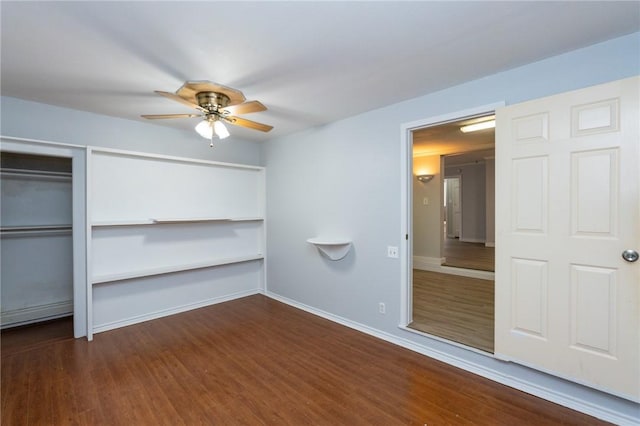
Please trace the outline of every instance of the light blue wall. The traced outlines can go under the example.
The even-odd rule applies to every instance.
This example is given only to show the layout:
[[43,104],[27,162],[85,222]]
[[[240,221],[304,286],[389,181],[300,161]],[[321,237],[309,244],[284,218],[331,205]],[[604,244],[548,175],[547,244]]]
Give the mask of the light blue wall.
[[0,100],[0,135],[79,145],[87,145],[210,160],[255,165],[260,165],[259,147],[256,143],[238,139],[233,137],[218,142],[214,148],[209,147],[209,143],[194,131],[188,131],[142,122],[117,118],[43,104],[3,96]]
[[[637,413],[638,405],[613,399],[566,382],[555,381],[538,373],[409,333],[399,328],[402,283],[400,261],[386,257],[387,245],[400,246],[405,235],[401,227],[401,125],[411,122],[502,101],[507,105],[640,74],[640,32],[558,56],[336,122],[304,132],[268,142],[263,147],[264,164],[267,169],[267,197],[268,243],[267,283],[269,291],[310,307],[384,333],[460,357],[476,364],[558,389],[566,388],[568,393],[630,413]],[[354,247],[344,260],[334,262],[326,260],[305,239],[315,236],[335,236],[353,239]],[[386,315],[378,314],[378,302],[386,303]]]
[[[400,228],[401,211],[400,198],[400,137],[402,124],[502,101],[510,104],[640,74],[640,33],[631,35],[552,58],[370,112],[266,143],[263,149],[264,164],[267,168],[269,287],[273,292],[350,319],[397,333],[400,298],[400,261],[386,257],[386,246],[400,244],[404,235]],[[354,250],[343,262],[326,263],[305,240],[316,235],[334,235],[354,239]],[[386,302],[388,310],[384,317],[377,313],[378,302]]]

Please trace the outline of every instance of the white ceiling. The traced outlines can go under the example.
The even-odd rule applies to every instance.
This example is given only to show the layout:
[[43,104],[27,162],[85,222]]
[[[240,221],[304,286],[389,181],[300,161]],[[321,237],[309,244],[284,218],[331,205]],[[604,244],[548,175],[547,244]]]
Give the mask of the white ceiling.
[[[242,90],[248,99],[260,100],[269,110],[244,117],[276,126],[270,134],[234,127],[231,133],[249,140],[266,140],[402,101],[530,62],[640,30],[640,2],[396,2],[305,2],[0,2],[1,23],[1,95],[135,120],[144,120],[138,115],[190,112],[188,108],[154,94],[153,90],[174,91],[186,80],[209,80]],[[198,119],[153,121],[157,124],[192,129]]]

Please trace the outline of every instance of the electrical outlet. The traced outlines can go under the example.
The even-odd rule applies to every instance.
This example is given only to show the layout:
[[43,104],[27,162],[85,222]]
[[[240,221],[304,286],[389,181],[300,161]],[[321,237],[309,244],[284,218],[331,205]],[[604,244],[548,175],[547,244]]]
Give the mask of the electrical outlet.
[[379,312],[380,314],[384,314],[386,313],[386,309],[385,304],[381,302],[380,304],[379,302]]
[[387,256],[390,258],[398,258],[399,256],[398,251],[398,247],[392,246],[388,246],[388,252]]

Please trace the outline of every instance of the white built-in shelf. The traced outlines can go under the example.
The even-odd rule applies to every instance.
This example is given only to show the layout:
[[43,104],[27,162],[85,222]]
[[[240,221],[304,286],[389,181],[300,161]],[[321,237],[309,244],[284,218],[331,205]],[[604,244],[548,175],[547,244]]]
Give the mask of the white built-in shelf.
[[253,255],[225,258],[221,258],[213,260],[182,265],[166,266],[149,269],[125,272],[96,276],[91,280],[93,285],[104,283],[144,277],[193,270],[245,262],[263,259],[263,254],[257,254]]
[[129,226],[150,225],[154,224],[153,220],[149,219],[147,220],[125,220],[103,221],[98,221],[91,223],[92,227],[108,227]]
[[202,217],[200,218],[159,218],[151,219],[153,223],[160,224],[185,223],[210,222],[237,221],[254,221],[261,220],[263,219],[260,217]]
[[233,221],[262,221],[265,219],[262,217],[237,217],[235,218],[231,218],[228,220]]
[[351,246],[351,241],[344,239],[326,239],[315,237],[307,240],[307,242],[314,245],[322,252],[326,255],[332,260],[339,260],[345,257],[349,251]]
[[92,227],[106,227],[129,226],[171,224],[203,223],[210,222],[229,222],[252,221],[262,221],[263,217],[226,217],[222,218],[204,217],[202,218],[153,218],[144,220],[127,220],[105,221],[97,221],[92,223]]

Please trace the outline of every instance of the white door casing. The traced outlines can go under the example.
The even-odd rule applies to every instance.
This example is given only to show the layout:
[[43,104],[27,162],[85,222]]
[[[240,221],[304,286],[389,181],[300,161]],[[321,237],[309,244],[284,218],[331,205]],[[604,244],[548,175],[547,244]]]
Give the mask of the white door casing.
[[633,263],[623,260],[621,253],[627,249],[640,250],[640,122],[639,117],[640,77],[627,79],[497,109],[496,144],[496,241],[495,350],[496,357],[525,365],[635,401],[640,401],[640,261]]

